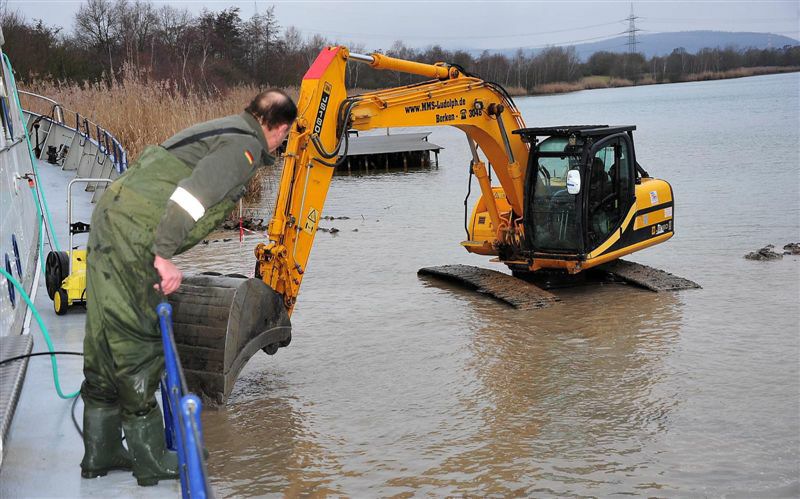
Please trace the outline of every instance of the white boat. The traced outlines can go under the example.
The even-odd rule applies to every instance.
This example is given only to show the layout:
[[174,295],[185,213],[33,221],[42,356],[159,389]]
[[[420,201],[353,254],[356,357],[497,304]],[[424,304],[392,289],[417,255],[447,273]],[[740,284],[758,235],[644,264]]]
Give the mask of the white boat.
[[[67,192],[70,182],[76,179],[113,179],[127,168],[127,157],[119,142],[101,126],[45,97],[19,92],[38,111],[21,109],[9,60],[4,54],[0,93],[2,132],[0,139],[0,205],[2,209],[0,232],[0,255],[3,271],[0,301],[0,360],[49,350],[42,331],[49,332],[55,351],[83,352],[85,314],[79,305],[67,315],[57,316],[46,288],[43,261],[51,250],[69,251]],[[0,363],[0,497],[108,497],[113,489],[114,496],[175,496],[181,493],[180,481],[163,481],[156,487],[141,490],[129,472],[111,472],[107,476],[89,480],[81,478],[79,464],[83,454],[83,443],[77,429],[81,426],[82,404],[78,398],[61,399],[54,388],[54,371],[49,354]],[[103,191],[105,183],[93,180],[74,183],[72,220],[89,224],[93,203]],[[77,391],[82,380],[82,356],[57,355],[60,389],[66,397]],[[85,245],[85,234],[75,236],[75,245]],[[26,304],[26,294],[37,312]]]

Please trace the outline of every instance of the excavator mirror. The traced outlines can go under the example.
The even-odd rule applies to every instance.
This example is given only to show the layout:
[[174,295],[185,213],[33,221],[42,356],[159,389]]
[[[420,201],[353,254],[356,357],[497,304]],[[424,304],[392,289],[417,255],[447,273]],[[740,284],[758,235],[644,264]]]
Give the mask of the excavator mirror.
[[567,172],[566,187],[567,185],[567,192],[572,195],[576,195],[580,192],[581,184],[581,179],[579,170],[572,169]]

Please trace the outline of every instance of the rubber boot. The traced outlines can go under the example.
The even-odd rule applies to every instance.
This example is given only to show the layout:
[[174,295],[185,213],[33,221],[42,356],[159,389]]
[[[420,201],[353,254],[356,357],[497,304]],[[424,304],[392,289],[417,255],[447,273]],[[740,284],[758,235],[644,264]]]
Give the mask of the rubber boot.
[[86,478],[94,478],[105,475],[112,470],[132,470],[129,452],[122,446],[122,433],[120,411],[118,407],[111,407],[95,406],[90,403],[86,403],[84,411],[83,424],[83,438],[85,453],[81,463],[81,477]]
[[177,453],[166,450],[163,420],[160,411],[157,407],[142,416],[132,416],[124,418],[123,426],[132,459],[133,474],[139,486],[156,486],[159,480],[174,479],[179,478]]

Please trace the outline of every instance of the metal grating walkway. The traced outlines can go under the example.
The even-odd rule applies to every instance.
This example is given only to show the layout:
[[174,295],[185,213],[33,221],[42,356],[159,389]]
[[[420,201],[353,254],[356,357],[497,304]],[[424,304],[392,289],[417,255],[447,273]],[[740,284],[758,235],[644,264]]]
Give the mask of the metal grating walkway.
[[[29,358],[12,361],[6,364],[0,365],[0,465],[1,467],[6,447],[4,445],[26,374]],[[24,335],[0,336],[0,360],[6,359],[31,353],[33,345],[33,339],[30,334]]]

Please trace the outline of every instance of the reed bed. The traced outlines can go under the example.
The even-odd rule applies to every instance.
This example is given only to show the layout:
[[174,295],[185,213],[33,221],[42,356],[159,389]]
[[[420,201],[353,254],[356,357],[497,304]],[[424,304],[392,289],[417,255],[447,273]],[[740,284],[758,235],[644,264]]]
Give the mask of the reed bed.
[[530,95],[543,95],[554,94],[601,88],[610,88],[647,85],[662,83],[673,83],[737,78],[769,74],[796,72],[800,71],[800,67],[794,66],[781,67],[775,66],[740,68],[724,71],[710,71],[685,75],[679,80],[674,82],[668,81],[658,82],[649,74],[643,76],[635,82],[631,80],[606,76],[593,76],[585,77],[576,82],[559,82],[537,85],[530,91]]
[[575,82],[559,82],[537,85],[529,92],[533,95],[545,95],[572,92],[592,89],[622,87],[633,86],[634,82],[630,80],[605,76],[589,76]]
[[[149,145],[161,143],[175,133],[193,124],[228,115],[240,113],[261,89],[252,85],[237,86],[225,91],[215,91],[208,93],[182,91],[176,83],[171,81],[152,81],[143,76],[129,73],[122,80],[110,87],[105,84],[63,84],[48,82],[37,82],[27,85],[22,85],[22,89],[48,97],[60,103],[66,109],[65,120],[70,125],[76,112],[105,128],[117,138],[126,150],[131,163]],[[275,170],[260,169],[248,187],[244,200],[249,204],[256,203],[264,190],[276,179]],[[50,114],[49,104],[21,95],[24,107],[43,114]],[[298,93],[297,88],[285,89],[295,100]]]
[[794,72],[800,71],[800,67],[794,66],[779,67],[777,66],[765,66],[759,67],[738,68],[720,72],[710,71],[686,75],[681,81],[702,81],[722,79],[729,79],[761,75]]

